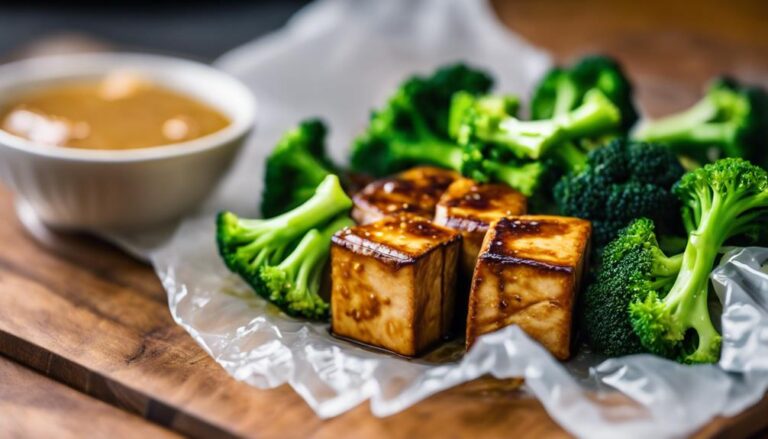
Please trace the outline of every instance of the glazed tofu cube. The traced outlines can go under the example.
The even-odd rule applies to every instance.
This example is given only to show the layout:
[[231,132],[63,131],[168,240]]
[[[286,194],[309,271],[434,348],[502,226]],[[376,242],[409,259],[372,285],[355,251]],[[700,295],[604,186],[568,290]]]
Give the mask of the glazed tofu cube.
[[456,270],[461,236],[452,230],[435,225],[429,221],[412,215],[397,215],[371,224],[345,229],[333,237],[331,253],[332,284],[331,288],[332,332],[336,335],[381,348],[406,356],[417,356],[447,335],[453,313]]
[[538,341],[557,358],[563,360],[570,356],[572,324],[574,306],[587,261],[591,227],[588,221],[575,218],[551,216],[520,216],[502,219],[492,224],[485,237],[472,280],[467,318],[466,339],[468,349],[479,336],[516,323],[532,338]]
[[403,213],[408,213],[428,219],[432,219],[438,199],[450,184],[460,176],[455,172],[433,167],[424,166],[410,169],[391,177],[374,181],[366,186],[353,197],[354,205],[352,212],[352,218],[359,224],[368,224],[379,220],[387,216]]
[[491,223],[504,217],[525,214],[527,207],[527,198],[519,192],[504,184],[480,184],[470,179],[460,178],[450,185],[440,198],[436,207],[434,222],[457,231],[462,235],[462,241],[459,262],[459,288],[456,295],[456,309],[453,325],[456,332],[463,332],[468,308],[470,283],[484,237]]
[[443,194],[437,203],[434,220],[435,223],[458,231],[462,236],[462,250],[460,260],[460,273],[468,279],[472,276],[484,237],[491,223],[505,217],[521,215],[525,214],[527,209],[527,200],[524,195],[508,186],[501,184],[480,184],[470,179],[462,178],[452,183]]

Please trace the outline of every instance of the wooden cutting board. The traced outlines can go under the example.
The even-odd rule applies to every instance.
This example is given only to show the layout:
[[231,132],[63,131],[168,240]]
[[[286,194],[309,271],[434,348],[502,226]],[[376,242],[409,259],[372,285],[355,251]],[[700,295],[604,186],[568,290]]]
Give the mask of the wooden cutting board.
[[148,422],[137,416],[93,398],[14,362],[0,356],[0,422],[0,431],[3,437],[45,437],[61,439],[91,437],[127,437],[131,436],[164,439],[176,438],[181,436]]
[[[84,236],[58,236],[56,249],[44,248],[26,234],[13,213],[10,193],[0,188],[0,353],[18,364],[0,358],[0,436],[50,435],[62,428],[75,432],[72,436],[88,434],[121,436],[129,434],[157,437],[174,432],[197,437],[242,436],[265,438],[392,438],[435,437],[442,438],[559,437],[568,435],[552,421],[537,401],[517,391],[514,383],[484,378],[433,396],[402,413],[385,419],[372,418],[366,405],[331,420],[321,421],[289,387],[261,391],[232,379],[170,319],[165,294],[151,269],[103,243]],[[655,114],[693,103],[707,77],[725,71],[765,85],[768,71],[768,31],[765,2],[753,1],[722,11],[715,2],[701,1],[692,12],[689,4],[655,0],[634,5],[598,0],[571,3],[527,0],[516,2],[495,2],[502,21],[532,41],[551,50],[559,60],[586,52],[605,51],[624,61],[639,88],[637,93],[645,109]],[[697,434],[701,437],[743,437],[768,427],[768,398],[736,418],[714,420]],[[138,419],[137,414],[167,430],[140,423]],[[44,423],[60,428],[32,427]]]

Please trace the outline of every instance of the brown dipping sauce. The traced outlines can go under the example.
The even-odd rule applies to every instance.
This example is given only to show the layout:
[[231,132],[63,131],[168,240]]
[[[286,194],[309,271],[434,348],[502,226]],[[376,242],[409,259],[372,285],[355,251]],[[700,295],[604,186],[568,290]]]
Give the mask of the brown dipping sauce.
[[211,134],[224,128],[230,124],[230,120],[219,111],[193,98],[155,84],[134,73],[126,72],[117,72],[107,75],[102,81],[74,82],[53,86],[26,94],[4,108],[0,114],[3,130],[35,142],[48,145],[86,149],[115,150],[144,148],[172,144],[191,140]]

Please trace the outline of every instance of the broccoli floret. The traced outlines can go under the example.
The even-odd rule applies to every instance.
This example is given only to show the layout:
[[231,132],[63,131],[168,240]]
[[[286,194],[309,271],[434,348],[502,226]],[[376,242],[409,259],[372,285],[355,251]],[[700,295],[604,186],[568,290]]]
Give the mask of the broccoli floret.
[[637,112],[632,100],[632,86],[616,61],[604,56],[586,56],[569,68],[556,67],[549,71],[536,87],[531,104],[531,115],[534,120],[548,119],[565,114],[583,104],[585,96],[592,90],[598,90],[616,106],[621,116],[621,122],[615,129],[577,138],[563,143],[551,151],[558,167],[566,172],[582,170],[586,162],[586,152],[604,145],[615,138],[625,136],[637,119]]
[[403,82],[384,107],[372,113],[370,123],[366,131],[355,140],[352,149],[351,163],[353,170],[377,176],[387,175],[417,164],[430,164],[452,169],[461,169],[462,150],[449,136],[449,114],[452,96],[461,91],[474,95],[484,94],[491,88],[492,81],[489,75],[461,64],[455,64],[438,69],[431,77],[414,76]]
[[583,58],[569,68],[556,67],[550,70],[539,83],[534,92],[531,103],[531,119],[548,119],[560,114],[564,114],[580,106],[589,91],[595,89],[600,90],[619,110],[621,117],[620,130],[626,133],[636,121],[638,116],[632,97],[632,86],[617,62],[609,57],[593,55]]
[[608,145],[590,152],[583,170],[563,176],[554,187],[553,196],[559,210],[562,214],[591,220],[593,227],[593,242],[597,251],[614,238],[619,230],[638,217],[652,218],[663,233],[676,233],[680,230],[679,202],[672,192],[672,186],[685,172],[672,152],[661,146],[644,143],[629,143],[618,138]]
[[463,91],[454,94],[452,98],[449,114],[449,135],[453,140],[459,137],[462,126],[470,113],[477,112],[490,115],[497,117],[516,116],[520,106],[520,101],[518,97],[513,95],[487,95],[479,96]]
[[675,185],[674,191],[683,203],[683,221],[689,233],[689,238],[682,256],[681,271],[667,294],[651,290],[644,296],[640,296],[630,304],[630,318],[634,329],[642,344],[652,352],[688,363],[709,363],[717,361],[720,352],[721,338],[710,318],[708,308],[709,275],[717,259],[719,250],[728,238],[739,235],[750,229],[768,213],[768,173],[763,169],[739,158],[726,158],[688,173]]
[[[476,103],[467,105],[473,97],[465,96],[458,96],[459,99],[454,99],[454,106],[458,101],[462,108],[463,120],[459,127],[457,141],[463,148],[461,166],[458,170],[465,176],[482,183],[491,182],[501,182],[519,191],[526,196],[530,197],[539,190],[547,174],[549,167],[543,160],[533,160],[519,159],[505,149],[497,145],[479,140],[474,134],[477,125],[471,121],[481,111],[491,111]],[[504,111],[497,107],[499,115]],[[478,100],[491,98],[480,98]]]
[[492,158],[486,158],[487,155],[493,158],[494,154],[483,153],[483,144],[474,143],[466,146],[462,170],[462,174],[480,183],[495,182],[503,183],[517,190],[527,197],[534,195],[540,188],[548,170],[548,166],[543,161],[524,161],[511,158],[506,159]]
[[616,129],[621,121],[621,115],[618,108],[598,89],[592,89],[586,93],[581,105],[572,110],[545,120],[523,121],[512,116],[500,116],[496,113],[477,111],[475,117],[465,120],[465,124],[472,123],[474,136],[479,140],[504,147],[518,158],[536,160],[542,158],[553,146],[581,138],[598,136]]
[[262,215],[267,218],[283,213],[298,206],[310,198],[314,193],[316,188],[327,175],[336,173],[335,168],[325,153],[326,125],[321,121],[316,119],[304,120],[295,128],[285,133],[267,159],[265,167],[265,183],[261,206]]
[[743,85],[729,78],[717,78],[710,85],[705,95],[700,101],[684,111],[656,120],[644,121],[633,134],[634,139],[646,141],[663,142],[679,153],[688,155],[704,163],[715,160],[720,157],[740,157],[752,160],[756,163],[763,163],[768,157],[768,96],[763,90]]
[[645,297],[648,291],[657,291],[663,295],[671,288],[680,270],[682,255],[667,257],[660,248],[656,238],[653,220],[641,218],[634,221],[619,232],[617,238],[606,246],[602,255],[602,262],[595,275],[595,279],[585,291],[583,298],[582,326],[588,342],[597,351],[610,356],[619,356],[643,352],[647,352],[634,331],[629,315],[629,305],[639,297]]
[[[275,271],[264,268],[276,266],[286,270],[286,276],[294,275],[295,264],[313,273],[320,253],[327,253],[327,247],[298,249],[297,243],[308,241],[307,234],[314,229],[322,230],[321,235],[330,231],[326,226],[330,220],[345,212],[352,206],[352,202],[344,192],[336,175],[328,175],[322,181],[311,198],[296,208],[270,219],[252,219],[240,218],[232,212],[222,212],[218,215],[216,235],[219,252],[227,267],[233,272],[238,274],[253,287],[256,292],[268,300],[273,301],[288,314],[315,318],[327,311],[327,307],[317,307],[316,291],[290,291],[275,288],[275,283],[269,273]],[[315,283],[307,281],[307,283],[296,283],[297,288],[301,287],[314,288]],[[285,265],[280,264],[288,253],[293,260]],[[312,242],[318,242],[317,238],[312,238]],[[304,258],[311,259],[305,263]]]
[[[605,127],[619,122],[616,109],[598,90],[593,90],[579,108],[545,121],[521,121],[509,112],[516,107],[514,98],[499,96],[472,96],[468,94],[458,94],[454,96],[451,112],[451,130],[457,133],[456,140],[463,148],[463,155],[456,161],[462,174],[481,182],[494,181],[506,183],[526,195],[531,196],[546,186],[551,188],[551,183],[545,182],[550,177],[554,162],[567,163],[567,168],[579,168],[586,161],[586,154],[572,149],[567,140],[577,138],[591,132],[596,133]],[[547,155],[548,150],[556,151]]]
[[313,229],[306,233],[293,251],[281,262],[277,265],[267,265],[262,267],[259,273],[259,278],[263,287],[262,294],[288,314],[294,316],[301,316],[316,320],[325,319],[328,315],[329,305],[319,294],[322,283],[322,277],[329,254],[330,245],[333,234],[342,229],[354,225],[353,221],[343,213],[336,219],[321,229]]

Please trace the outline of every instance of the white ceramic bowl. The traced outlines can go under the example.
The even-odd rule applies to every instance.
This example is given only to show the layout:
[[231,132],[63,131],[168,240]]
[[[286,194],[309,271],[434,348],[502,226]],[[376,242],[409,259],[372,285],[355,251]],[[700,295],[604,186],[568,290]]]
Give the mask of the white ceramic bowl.
[[135,230],[176,219],[188,212],[206,198],[229,167],[253,127],[255,114],[255,104],[251,92],[236,79],[207,65],[191,61],[161,56],[138,54],[106,53],[62,56],[25,60],[0,66],[0,107],[29,89],[75,79],[99,78],[116,69],[127,69],[138,72],[158,84],[194,97],[210,105],[229,117],[232,123],[220,131],[191,141],[164,146],[129,150],[93,150],[40,145],[0,130],[0,179],[35,212],[41,221],[54,227],[93,230]]

